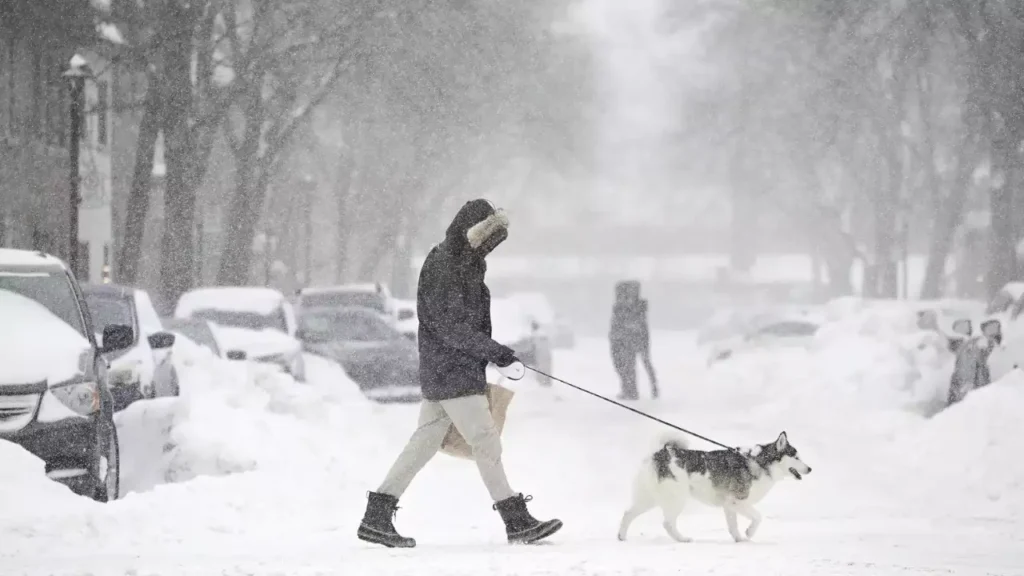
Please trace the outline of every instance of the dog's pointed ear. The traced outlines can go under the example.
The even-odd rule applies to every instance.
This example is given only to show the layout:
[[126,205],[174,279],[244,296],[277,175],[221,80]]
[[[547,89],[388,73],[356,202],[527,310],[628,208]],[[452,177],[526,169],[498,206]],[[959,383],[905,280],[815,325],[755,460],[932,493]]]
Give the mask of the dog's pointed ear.
[[788,444],[788,440],[787,435],[785,431],[780,433],[780,434],[776,442],[776,449],[780,451],[784,450]]

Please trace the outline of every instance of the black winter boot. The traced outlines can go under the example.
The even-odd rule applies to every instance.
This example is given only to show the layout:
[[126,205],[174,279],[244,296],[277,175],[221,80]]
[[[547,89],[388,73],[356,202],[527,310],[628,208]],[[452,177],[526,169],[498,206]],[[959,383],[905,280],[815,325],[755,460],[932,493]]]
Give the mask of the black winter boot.
[[357,533],[358,538],[365,541],[390,547],[409,548],[415,547],[416,541],[412,538],[404,537],[397,533],[392,520],[398,508],[396,498],[388,494],[369,492],[367,507],[363,518]]
[[499,512],[505,524],[509,543],[522,543],[527,544],[539,541],[552,535],[562,528],[563,524],[560,520],[556,519],[541,522],[531,516],[527,508],[526,503],[532,500],[532,496],[525,496],[519,494],[494,504],[492,508]]

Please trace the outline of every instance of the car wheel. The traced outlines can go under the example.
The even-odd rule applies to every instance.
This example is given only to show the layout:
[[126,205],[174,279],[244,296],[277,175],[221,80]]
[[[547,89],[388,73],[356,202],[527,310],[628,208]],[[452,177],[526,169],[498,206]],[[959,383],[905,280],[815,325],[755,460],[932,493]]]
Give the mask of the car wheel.
[[97,435],[91,474],[95,482],[95,487],[93,493],[93,499],[99,502],[110,502],[119,498],[119,483],[120,463],[119,444],[116,426],[111,418],[102,417],[96,427]]

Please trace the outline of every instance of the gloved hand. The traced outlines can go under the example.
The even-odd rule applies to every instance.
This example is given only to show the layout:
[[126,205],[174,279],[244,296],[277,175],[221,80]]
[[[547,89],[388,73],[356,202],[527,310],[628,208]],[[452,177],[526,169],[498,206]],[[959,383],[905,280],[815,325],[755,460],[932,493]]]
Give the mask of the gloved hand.
[[501,375],[510,380],[517,381],[522,379],[525,375],[526,369],[523,363],[518,360],[514,360],[513,362],[505,366],[498,366],[497,370]]
[[496,359],[495,364],[500,374],[505,377],[511,380],[519,380],[523,378],[525,374],[525,366],[516,358],[515,353],[511,348],[505,347],[502,356]]

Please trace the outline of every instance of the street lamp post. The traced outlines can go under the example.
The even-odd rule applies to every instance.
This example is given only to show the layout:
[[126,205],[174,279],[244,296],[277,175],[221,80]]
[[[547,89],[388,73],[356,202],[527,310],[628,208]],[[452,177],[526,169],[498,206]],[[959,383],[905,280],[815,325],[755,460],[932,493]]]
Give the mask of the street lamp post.
[[84,91],[86,79],[92,77],[92,73],[88,63],[84,58],[77,54],[71,58],[69,69],[62,75],[70,81],[70,113],[69,158],[70,163],[69,178],[69,229],[68,260],[73,273],[78,277],[81,273],[79,266],[79,207],[81,200],[80,188],[81,184],[79,169],[80,144],[82,129]]

